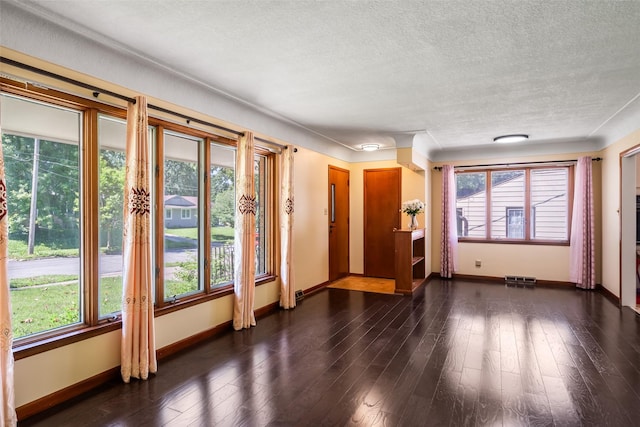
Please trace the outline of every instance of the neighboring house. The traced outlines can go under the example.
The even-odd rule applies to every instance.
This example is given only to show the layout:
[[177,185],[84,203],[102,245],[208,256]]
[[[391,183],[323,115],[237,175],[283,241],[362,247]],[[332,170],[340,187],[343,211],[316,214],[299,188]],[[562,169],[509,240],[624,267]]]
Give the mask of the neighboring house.
[[[567,179],[566,169],[556,168],[538,170],[532,173],[531,198],[531,238],[545,240],[568,240],[567,232],[568,214]],[[521,239],[525,236],[524,211],[524,173],[518,176],[495,185],[491,189],[491,238]],[[469,237],[486,238],[486,190],[457,199],[458,235],[462,237]]]
[[164,195],[165,228],[189,228],[196,227],[197,225],[198,198],[191,196],[169,195]]

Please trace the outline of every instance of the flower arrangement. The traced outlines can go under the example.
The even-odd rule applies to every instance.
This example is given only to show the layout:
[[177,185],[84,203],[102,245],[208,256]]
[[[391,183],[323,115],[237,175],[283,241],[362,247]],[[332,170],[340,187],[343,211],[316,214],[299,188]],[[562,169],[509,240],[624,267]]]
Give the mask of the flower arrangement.
[[425,204],[418,199],[413,199],[415,200],[410,200],[402,203],[401,212],[405,213],[411,216],[414,216],[420,213],[424,212]]

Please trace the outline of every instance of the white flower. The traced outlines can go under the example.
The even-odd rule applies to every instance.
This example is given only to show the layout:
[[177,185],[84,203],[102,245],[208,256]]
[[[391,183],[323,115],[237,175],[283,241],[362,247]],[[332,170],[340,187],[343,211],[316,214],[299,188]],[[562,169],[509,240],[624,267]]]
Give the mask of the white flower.
[[401,211],[409,215],[416,215],[423,212],[425,207],[424,203],[418,199],[407,201],[402,203],[402,207]]

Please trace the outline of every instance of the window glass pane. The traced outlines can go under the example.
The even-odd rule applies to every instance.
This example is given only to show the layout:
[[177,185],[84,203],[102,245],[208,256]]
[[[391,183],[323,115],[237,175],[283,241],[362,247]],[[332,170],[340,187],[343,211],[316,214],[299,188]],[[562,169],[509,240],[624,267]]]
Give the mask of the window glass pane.
[[99,317],[104,317],[121,311],[122,289],[122,243],[125,170],[126,125],[125,121],[101,115],[98,122],[98,139],[100,147],[99,162],[99,195],[98,199],[99,231]]
[[531,171],[531,231],[531,239],[554,240],[568,240],[568,168],[553,168],[551,169],[535,169]]
[[524,239],[524,209],[521,207],[506,207],[507,221],[507,238],[520,239]]
[[80,157],[81,113],[5,95],[0,98],[2,112],[1,122],[7,192],[9,233],[8,256],[8,272],[12,304],[14,338],[18,338],[82,322],[82,304],[80,288],[80,217],[80,200],[81,190],[79,169]]
[[457,212],[458,236],[465,237],[486,238],[486,202],[487,198],[486,191],[486,172],[473,172],[471,173],[456,173],[456,190],[457,198],[456,202]]
[[[517,215],[518,209],[523,210],[525,201],[525,184],[524,180],[525,174],[523,170],[516,170],[512,171],[501,171],[491,172],[491,238],[498,239],[508,238],[523,239],[525,234],[517,232],[518,228],[517,222],[519,217]],[[513,222],[510,230],[508,225],[511,218]],[[515,233],[512,238],[508,233],[511,232]]]
[[212,288],[218,287],[232,282],[234,270],[234,236],[235,214],[235,158],[236,152],[233,148],[211,144],[210,157],[211,168],[209,173],[211,186],[210,192],[211,234],[211,279],[210,283]]
[[266,219],[265,214],[266,192],[266,157],[260,155],[256,155],[254,164],[255,176],[255,184],[257,211],[256,212],[256,236],[255,251],[256,249],[255,272],[256,276],[261,275],[266,273]]
[[171,210],[171,216],[165,215],[164,224],[164,286],[165,300],[172,300],[174,297],[203,290],[199,272],[199,250],[200,244],[198,165],[199,146],[202,140],[170,132],[165,132],[164,139],[165,158],[164,163],[164,212]]

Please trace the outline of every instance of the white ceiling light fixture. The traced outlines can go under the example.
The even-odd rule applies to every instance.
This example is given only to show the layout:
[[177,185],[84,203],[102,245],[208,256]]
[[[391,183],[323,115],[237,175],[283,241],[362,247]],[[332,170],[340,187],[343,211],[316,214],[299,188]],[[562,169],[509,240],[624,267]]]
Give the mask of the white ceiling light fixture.
[[379,144],[364,144],[360,146],[363,151],[375,151],[379,149],[380,148]]
[[496,143],[514,143],[521,142],[529,139],[529,135],[525,134],[512,134],[510,135],[504,135],[496,137],[492,140]]

